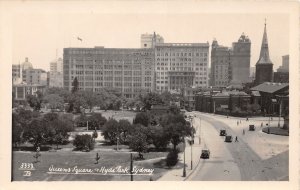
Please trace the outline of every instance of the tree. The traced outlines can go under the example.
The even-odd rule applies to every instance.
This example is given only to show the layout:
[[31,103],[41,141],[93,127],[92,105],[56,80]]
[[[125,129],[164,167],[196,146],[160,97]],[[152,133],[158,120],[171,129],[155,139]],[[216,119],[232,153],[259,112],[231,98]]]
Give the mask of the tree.
[[83,97],[85,100],[87,106],[89,107],[90,111],[91,111],[94,106],[98,105],[98,104],[100,100],[99,101],[99,96],[97,96],[94,92],[88,91],[83,91],[82,93]]
[[131,124],[128,120],[122,119],[120,121],[119,119],[120,132],[121,130],[120,139],[121,143],[127,143],[128,141],[128,136],[131,130],[132,130],[132,126]]
[[159,95],[159,94],[152,92],[149,93],[145,95],[144,96],[142,100],[146,110],[150,110],[152,105],[158,104],[162,104],[163,102],[160,96]]
[[169,112],[173,114],[180,114],[180,108],[174,104],[173,104],[169,106]]
[[30,94],[26,96],[26,99],[30,107],[31,107],[35,110],[40,110],[42,101],[40,98],[34,95],[30,95]]
[[12,142],[15,147],[16,147],[22,143],[23,141],[23,136],[24,128],[20,122],[19,121],[18,114],[14,113],[12,115]]
[[76,135],[74,141],[73,140],[73,145],[75,146],[77,150],[85,151],[89,151],[94,149],[94,142],[91,135],[85,134],[83,135]]
[[75,77],[72,83],[72,88],[71,92],[74,94],[75,93],[79,90],[79,83],[77,79],[77,77]]
[[101,115],[101,113],[91,113],[93,114],[89,117],[87,117],[87,121],[89,121],[89,129],[92,130],[97,129],[97,130],[101,129],[106,122],[107,122],[106,118]]
[[140,130],[139,130],[129,138],[129,147],[133,150],[138,152],[139,154],[139,158],[142,159],[143,159],[143,157],[142,153],[146,151],[148,148],[148,144],[146,140],[147,138],[146,134],[145,134]]
[[166,165],[170,168],[171,166],[175,166],[177,164],[178,160],[178,150],[171,150],[168,154],[166,160]]
[[149,126],[150,133],[149,133],[152,140],[152,142],[156,149],[165,149],[169,143],[170,141],[170,140],[167,135],[162,126],[158,125],[154,126]]
[[163,127],[167,138],[171,140],[170,141],[173,145],[173,149],[176,150],[176,146],[181,142],[183,142],[184,138],[184,137],[193,135],[194,131],[189,122],[188,122],[184,119],[183,115],[179,114],[167,114],[162,117],[161,124]]
[[95,141],[95,140],[98,136],[97,130],[95,129],[92,135],[93,140]]
[[37,119],[33,119],[24,132],[23,137],[24,135],[24,139],[33,144],[35,149],[45,143],[48,142],[49,138],[51,135],[50,127],[42,119],[38,118]]
[[51,110],[58,109],[62,109],[64,105],[64,99],[57,94],[49,94],[50,95],[46,95],[44,98],[44,102],[48,104]]
[[105,140],[108,140],[111,144],[115,144],[117,141],[117,136],[118,138],[120,133],[119,128],[119,123],[114,119],[109,119],[105,124],[102,131],[102,135],[103,135]]
[[139,112],[141,113],[137,113],[133,121],[134,124],[142,124],[144,126],[148,126],[150,122],[150,118],[149,114],[144,112]]

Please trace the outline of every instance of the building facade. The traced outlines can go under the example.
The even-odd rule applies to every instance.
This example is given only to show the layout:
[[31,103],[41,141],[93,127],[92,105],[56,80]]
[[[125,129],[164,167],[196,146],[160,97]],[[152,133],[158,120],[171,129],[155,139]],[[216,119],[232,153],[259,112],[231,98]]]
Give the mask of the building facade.
[[23,70],[29,69],[33,69],[33,67],[31,63],[30,64],[29,60],[27,56],[25,59],[25,62],[22,63],[21,68]]
[[210,85],[218,87],[225,87],[229,85],[240,85],[246,83],[250,81],[249,74],[250,76],[250,62],[251,46],[251,42],[249,38],[243,33],[237,42],[233,42],[231,48],[219,45],[215,39],[212,44],[211,57],[211,77],[210,81],[211,81]]
[[209,56],[208,58],[209,50],[209,43],[164,43],[162,44],[156,44],[155,49],[155,80],[156,78],[155,87],[156,91],[160,92],[167,91],[181,91],[185,87],[208,87],[208,70]]
[[269,49],[267,35],[266,28],[266,24],[265,24],[263,37],[262,42],[259,59],[256,64],[256,71],[255,84],[257,85],[261,84],[265,82],[272,82],[273,80],[273,64],[269,56]]
[[141,37],[141,46],[139,47],[144,48],[154,48],[157,43],[164,43],[164,38],[158,34],[156,34],[155,32],[152,34],[142,34]]
[[283,56],[282,57],[282,64],[277,70],[277,72],[289,72],[289,55],[285,55]]
[[52,73],[57,72],[62,73],[63,71],[63,62],[62,58],[57,58],[59,59],[54,60],[51,62],[50,63],[50,72]]
[[22,81],[26,83],[27,84],[34,84],[47,85],[47,74],[44,70],[40,69],[26,69],[22,71]]
[[230,68],[231,52],[229,48],[223,46],[219,46],[217,41],[215,39],[212,44],[211,55],[211,64],[210,85],[213,86],[220,87],[224,87],[228,86],[231,80],[230,75]]
[[232,43],[232,47],[231,68],[231,84],[241,84],[249,82],[250,68],[250,63],[251,47],[251,43],[250,39],[246,36],[243,33],[237,42]]
[[34,85],[28,84],[16,84],[18,85],[13,85],[12,90],[13,94],[13,98],[17,101],[22,101],[26,100],[26,96],[29,95],[36,95],[37,91],[44,93],[46,86],[44,85],[32,84]]
[[72,86],[72,82],[76,76],[79,83],[79,89],[84,90],[88,90],[96,92],[103,88],[114,88],[120,91],[127,98],[133,98],[137,93],[144,92],[149,92],[155,90],[154,75],[154,49],[151,48],[147,49],[136,49],[114,48],[94,47],[96,48],[65,48],[63,58],[63,73],[64,77],[63,82],[64,89],[71,90]]

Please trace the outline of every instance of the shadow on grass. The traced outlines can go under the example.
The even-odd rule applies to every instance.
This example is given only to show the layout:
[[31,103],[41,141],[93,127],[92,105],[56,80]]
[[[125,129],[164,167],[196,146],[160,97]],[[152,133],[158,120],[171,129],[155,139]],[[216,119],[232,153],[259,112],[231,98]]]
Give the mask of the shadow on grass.
[[266,127],[262,129],[263,132],[269,134],[280,135],[285,136],[289,136],[289,130],[278,127]]
[[[18,147],[13,147],[12,150],[15,151],[28,151],[35,152],[36,150],[37,149],[32,146],[20,146]],[[48,151],[53,149],[53,147],[49,146],[41,146],[40,149],[41,153],[43,151]]]
[[153,163],[153,165],[155,168],[168,169],[178,169],[183,168],[184,164],[180,162],[176,162],[178,163],[174,166],[170,167],[169,168],[166,164],[166,159],[161,159],[160,161]]

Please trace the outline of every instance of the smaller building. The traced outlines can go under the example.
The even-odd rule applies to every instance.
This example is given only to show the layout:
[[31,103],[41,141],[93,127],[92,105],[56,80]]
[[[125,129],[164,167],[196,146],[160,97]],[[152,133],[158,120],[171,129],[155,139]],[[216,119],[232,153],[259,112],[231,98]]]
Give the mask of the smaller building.
[[250,89],[252,91],[257,91],[260,93],[261,97],[261,103],[260,101],[261,111],[264,112],[266,114],[279,114],[280,106],[280,104],[277,98],[275,97],[282,96],[287,96],[289,93],[289,84],[287,83],[277,83],[265,82],[261,84]]
[[32,95],[36,96],[37,95],[37,91],[44,93],[46,88],[46,85],[32,84],[23,84],[25,83],[21,84],[13,85],[12,90],[13,94],[13,98],[17,101],[22,101],[26,100],[26,96],[28,95]]
[[57,87],[62,88],[63,86],[63,74],[59,72],[50,72],[49,75],[49,87]]
[[274,72],[274,82],[277,83],[289,83],[289,72]]

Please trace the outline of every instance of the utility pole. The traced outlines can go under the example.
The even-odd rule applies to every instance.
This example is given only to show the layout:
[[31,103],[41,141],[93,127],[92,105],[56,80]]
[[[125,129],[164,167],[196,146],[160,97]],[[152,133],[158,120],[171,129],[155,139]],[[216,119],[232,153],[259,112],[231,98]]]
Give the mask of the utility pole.
[[86,130],[88,131],[88,120],[87,122],[87,126]]
[[133,163],[132,152],[130,158],[131,156],[130,170],[130,172],[131,176],[130,174],[131,178],[131,181],[133,181]]
[[186,172],[185,159],[185,146],[186,148],[185,143],[185,138],[184,141],[184,160],[183,173],[183,177],[186,177]]
[[191,170],[193,170],[193,159],[192,154],[193,156],[192,151],[192,147],[194,139],[193,141],[193,138],[190,142],[191,150]]
[[279,116],[278,127],[280,127],[280,123],[281,113],[281,100],[279,98]]

